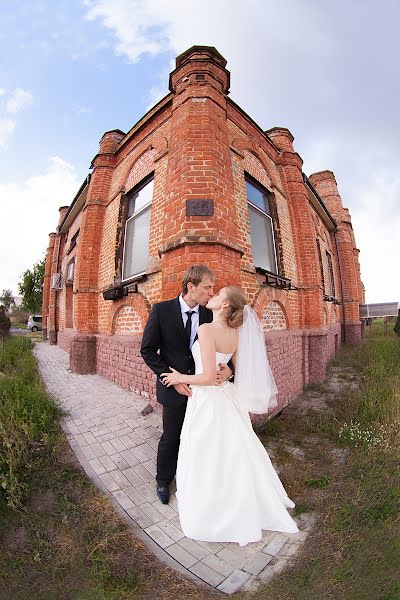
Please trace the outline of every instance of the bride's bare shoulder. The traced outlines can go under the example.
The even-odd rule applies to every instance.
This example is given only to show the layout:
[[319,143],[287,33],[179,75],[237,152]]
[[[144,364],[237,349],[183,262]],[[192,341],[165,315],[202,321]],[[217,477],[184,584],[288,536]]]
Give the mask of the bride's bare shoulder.
[[199,338],[201,336],[205,336],[209,337],[210,336],[214,336],[214,330],[215,328],[212,323],[203,323],[203,324],[199,326],[198,331]]

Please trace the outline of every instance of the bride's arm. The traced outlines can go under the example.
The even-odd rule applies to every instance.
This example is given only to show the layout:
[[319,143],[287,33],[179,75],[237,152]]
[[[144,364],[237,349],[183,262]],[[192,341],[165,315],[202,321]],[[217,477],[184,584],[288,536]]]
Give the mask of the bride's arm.
[[169,386],[182,383],[207,386],[208,385],[216,385],[216,375],[217,371],[216,366],[216,354],[215,341],[213,331],[211,324],[202,324],[198,330],[198,337],[200,345],[201,354],[203,369],[203,373],[196,375],[192,375],[182,374],[172,369],[173,373],[163,373],[161,376],[164,382]]

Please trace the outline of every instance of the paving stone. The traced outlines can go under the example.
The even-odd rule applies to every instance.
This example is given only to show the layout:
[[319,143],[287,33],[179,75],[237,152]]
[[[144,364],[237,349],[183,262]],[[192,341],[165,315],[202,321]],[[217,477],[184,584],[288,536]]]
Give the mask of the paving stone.
[[96,456],[90,446],[83,446],[85,447],[81,447],[81,449],[85,456],[88,460],[96,458]]
[[178,542],[183,548],[197,559],[200,560],[204,558],[208,555],[208,551],[201,546],[195,541],[185,537]]
[[148,460],[147,461],[143,463],[143,466],[152,474],[155,479],[157,471],[154,461]]
[[168,553],[176,560],[185,567],[189,568],[195,564],[199,560],[185,550],[183,547],[178,544],[174,544],[168,547]]
[[119,469],[124,470],[128,468],[129,468],[130,465],[127,462],[119,453],[118,453],[111,455],[111,457],[110,457],[115,463],[118,467]]
[[117,500],[122,507],[126,510],[134,507],[134,502],[127,496],[123,490],[120,490],[113,492],[113,495]]
[[196,541],[196,542],[209,552],[215,554],[223,548],[223,545],[217,542],[208,542],[197,540]]
[[124,443],[122,442],[121,441],[118,437],[113,440],[110,441],[110,444],[112,444],[117,452],[122,452],[122,450],[126,450],[126,447]]
[[[148,456],[145,454],[141,448],[141,446],[136,446],[135,448],[131,448],[131,452],[140,463],[146,462],[148,460]],[[143,439],[142,442],[143,444]]]
[[[145,497],[147,501],[153,504],[157,502],[161,505],[159,506],[164,506],[159,501],[156,492],[148,485],[144,483],[140,483],[142,484],[136,486],[136,489]],[[169,507],[166,504],[167,508]],[[154,507],[157,508],[157,506]]]
[[98,458],[93,459],[89,460],[89,462],[92,467],[97,475],[100,475],[106,473],[106,470],[104,466],[100,461]]
[[180,527],[176,527],[170,520],[166,519],[158,523],[158,526],[170,536],[174,541],[178,541],[185,537]]
[[153,523],[153,521],[141,510],[139,506],[135,506],[133,507],[128,509],[127,512],[142,529],[144,529],[150,527]]
[[140,505],[141,510],[151,519],[153,523],[158,523],[162,521],[164,521],[164,515],[161,514],[154,506],[149,503],[144,503]]
[[118,485],[120,489],[124,489],[131,486],[133,484],[132,483],[121,471],[117,469],[117,470],[110,472],[109,475],[111,475]]
[[189,570],[210,585],[215,587],[219,585],[225,578],[224,576],[218,573],[211,568],[207,566],[207,565],[200,561],[193,565]]
[[137,506],[141,505],[146,503],[146,498],[139,492],[135,486],[131,486],[129,487],[124,489],[124,491],[134,503]]
[[135,469],[134,470],[144,482],[150,484],[150,483],[154,483],[154,476],[142,465],[140,464],[131,468]]
[[237,569],[222,583],[217,588],[227,594],[232,594],[238,591],[246,582],[250,578],[250,574],[244,571]]
[[103,473],[105,474],[99,476],[102,481],[109,491],[112,492],[117,490],[121,488],[120,487],[114,478],[110,473]]
[[263,552],[258,552],[254,557],[243,566],[243,570],[250,573],[254,575],[258,575],[266,566],[271,560],[272,556],[267,554]]
[[114,462],[109,456],[105,455],[106,456],[101,456],[99,459],[106,469],[107,472],[114,471],[116,468],[117,470],[117,466]]
[[156,525],[152,525],[144,530],[155,542],[163,548],[166,548],[174,544],[174,541],[163,531]]
[[108,456],[110,456],[116,453],[115,447],[112,445],[110,441],[105,441],[101,442],[101,445],[105,451]]
[[285,544],[287,543],[288,539],[284,534],[276,534],[272,540],[263,548],[263,552],[275,556],[279,553]]
[[243,556],[240,556],[227,548],[223,548],[217,552],[217,556],[232,566],[237,569],[241,569],[245,564],[246,560]]
[[[154,493],[156,497],[156,500],[152,503],[155,508],[165,516],[165,517],[169,519],[173,519],[177,517],[177,512],[169,505],[171,504],[166,505],[162,504],[158,498],[155,492]],[[176,523],[173,523],[180,527],[180,522]],[[140,489],[140,486],[137,488]]]
[[144,482],[134,470],[131,466],[129,468],[122,470],[121,473],[129,480],[132,485],[140,485]]
[[121,451],[121,455],[128,464],[130,466],[135,466],[140,463],[139,462],[138,460],[132,453],[128,448],[127,450],[125,450]]
[[209,554],[201,560],[202,562],[217,572],[226,577],[227,577],[234,571],[234,567],[226,562],[222,559],[214,554]]

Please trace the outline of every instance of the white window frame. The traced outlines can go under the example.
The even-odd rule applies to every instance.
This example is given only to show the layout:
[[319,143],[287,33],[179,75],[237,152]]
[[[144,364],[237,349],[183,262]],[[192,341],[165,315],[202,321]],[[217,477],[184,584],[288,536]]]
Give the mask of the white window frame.
[[[246,195],[247,202],[252,208],[256,210],[265,218],[270,219],[270,224],[272,235],[272,243],[274,255],[275,267],[275,271],[268,271],[276,275],[279,275],[278,261],[277,258],[275,237],[274,226],[273,218],[259,207],[251,202],[247,196],[247,190]],[[251,185],[256,188],[262,193],[264,192],[260,187],[253,183],[250,177],[245,176],[245,180]],[[255,267],[264,268],[259,265],[254,264]]]
[[[122,264],[122,282],[128,281],[146,274],[146,270],[130,275],[124,279],[125,263],[125,246],[127,237],[126,233],[128,224],[131,220],[136,218],[145,211],[149,209],[151,212],[152,198],[147,204],[143,206],[137,211],[133,213],[130,217],[126,219],[125,223],[124,232],[123,257]],[[141,189],[145,188],[150,182],[154,181],[154,175],[146,180],[141,187],[134,190],[138,193],[140,193]],[[150,238],[150,231],[149,236]]]

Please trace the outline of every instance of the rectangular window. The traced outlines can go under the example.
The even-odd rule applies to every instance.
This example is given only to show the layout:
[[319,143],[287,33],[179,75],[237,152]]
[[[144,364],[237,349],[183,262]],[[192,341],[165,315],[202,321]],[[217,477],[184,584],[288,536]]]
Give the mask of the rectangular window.
[[327,261],[329,277],[330,289],[330,294],[332,298],[336,298],[334,276],[333,267],[331,254],[327,251],[326,252]]
[[246,191],[248,203],[251,241],[251,246],[253,257],[255,267],[259,267],[277,275],[278,270],[274,236],[273,219],[272,221],[269,193],[246,178]]
[[153,178],[138,189],[135,190],[128,195],[128,209],[125,227],[123,263],[123,281],[145,272],[147,267],[150,230],[150,219],[153,190]]

